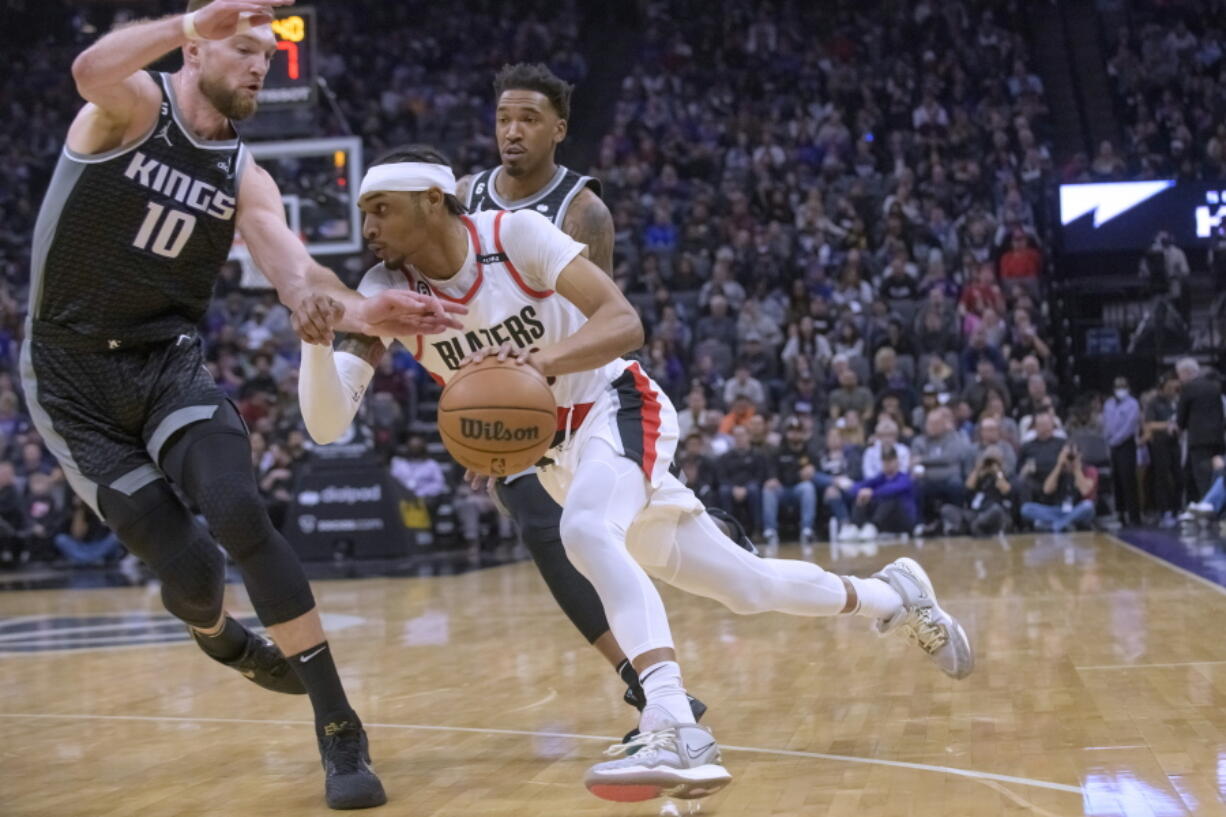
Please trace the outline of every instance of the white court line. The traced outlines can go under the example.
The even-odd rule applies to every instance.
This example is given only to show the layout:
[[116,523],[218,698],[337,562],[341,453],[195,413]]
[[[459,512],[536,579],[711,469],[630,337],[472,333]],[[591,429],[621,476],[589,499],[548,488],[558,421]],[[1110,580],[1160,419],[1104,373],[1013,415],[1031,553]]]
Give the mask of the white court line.
[[0,631],[10,627],[42,620],[46,620],[55,617],[49,614],[34,614],[0,619]]
[[11,645],[0,645],[0,660],[11,658],[21,658],[34,656],[53,657],[93,652],[121,651],[190,645],[194,643],[189,637],[181,640],[172,640],[154,643],[127,643],[101,646],[83,645],[77,646],[81,642],[53,642],[37,650],[17,650]]
[[552,701],[558,697],[558,693],[557,689],[551,687],[545,697],[533,703],[509,710],[505,710],[504,714],[524,711],[537,708],[546,704]]
[[[1026,778],[927,764],[831,754],[726,745],[720,745],[721,750],[882,766],[932,772],[982,781],[992,781],[1083,795],[1082,787]],[[0,713],[0,718],[22,719],[128,721],[167,723],[199,723],[312,726],[313,721],[295,720],[122,715],[31,713]],[[411,724],[377,723],[365,722],[364,726],[376,728],[571,739],[615,743],[620,739],[612,737],[556,732]]]
[[95,624],[44,630],[33,629],[16,632],[0,632],[0,642],[17,641],[34,637],[52,638],[67,635],[74,635],[100,632],[117,631],[163,629],[163,634],[184,633],[186,625],[173,619],[164,619],[154,622],[148,620],[142,621],[120,622],[105,624]]
[[96,645],[101,647],[118,645],[123,646],[140,642],[173,643],[190,641],[190,637],[181,632],[168,631],[162,632],[123,635],[103,636],[91,634],[82,634],[61,638],[50,637],[53,633],[46,633],[47,637],[32,638],[22,641],[8,641],[0,642],[0,654],[9,651],[22,651],[15,648],[36,646],[41,647],[56,647],[71,648],[75,645]]
[[1123,670],[1157,668],[1177,668],[1222,665],[1226,664],[1226,660],[1215,660],[1213,661],[1196,661],[1165,663],[1095,665],[1083,666],[1074,666],[1076,670],[1100,671],[1111,670]]

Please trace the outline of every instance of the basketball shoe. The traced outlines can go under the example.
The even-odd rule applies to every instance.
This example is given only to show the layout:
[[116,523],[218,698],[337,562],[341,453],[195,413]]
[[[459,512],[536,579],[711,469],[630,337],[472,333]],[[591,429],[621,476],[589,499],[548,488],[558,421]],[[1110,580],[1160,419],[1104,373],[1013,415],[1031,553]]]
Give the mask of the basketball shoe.
[[[641,686],[628,686],[624,696],[624,701],[635,708],[641,713],[646,705],[646,698]],[[701,700],[687,693],[687,697],[691,710],[696,722],[701,720],[708,708]],[[640,734],[637,727],[626,734],[622,740],[622,744],[629,744]],[[629,754],[633,754],[633,749]]]
[[628,743],[613,744],[604,754],[617,759],[594,764],[585,774],[585,785],[596,797],[617,802],[637,802],[665,796],[681,799],[695,799],[715,793],[731,782],[731,775],[723,766],[718,746],[710,730],[698,724],[679,724],[666,720],[660,729],[638,735]]
[[321,762],[325,772],[325,791],[327,806],[337,810],[370,808],[382,805],[388,801],[381,782],[372,769],[366,733],[359,722],[346,720],[327,724],[324,729],[324,735],[318,738]]
[[912,559],[904,557],[889,564],[874,576],[890,585],[904,601],[902,606],[892,617],[877,621],[877,631],[883,635],[899,632],[922,649],[944,673],[956,679],[966,678],[974,670],[974,659],[971,646],[961,625],[938,605],[931,581],[921,566]]
[[[224,666],[230,667],[252,682],[268,690],[286,694],[306,694],[306,690],[301,681],[293,671],[282,652],[271,640],[244,627],[247,635],[247,641],[241,653],[235,659],[225,660],[212,655],[205,651],[206,655]],[[195,641],[203,648],[200,635],[194,630],[190,630]]]

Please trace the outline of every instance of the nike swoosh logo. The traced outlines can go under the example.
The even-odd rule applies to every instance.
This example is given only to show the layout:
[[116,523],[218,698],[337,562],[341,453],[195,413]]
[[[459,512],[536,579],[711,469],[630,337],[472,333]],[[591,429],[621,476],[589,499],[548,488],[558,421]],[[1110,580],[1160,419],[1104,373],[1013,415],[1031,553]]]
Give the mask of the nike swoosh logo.
[[300,656],[300,663],[306,663],[327,649],[326,645],[308,654]]
[[695,752],[688,745],[686,748],[686,752],[689,757],[696,760],[709,750],[716,746],[716,743],[713,741],[701,747]]

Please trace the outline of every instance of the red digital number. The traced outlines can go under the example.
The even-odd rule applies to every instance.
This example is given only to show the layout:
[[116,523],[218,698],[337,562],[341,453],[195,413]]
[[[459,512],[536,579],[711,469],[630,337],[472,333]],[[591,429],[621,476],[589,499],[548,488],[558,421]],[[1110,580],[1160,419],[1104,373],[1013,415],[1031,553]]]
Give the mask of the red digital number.
[[299,55],[299,51],[297,43],[282,40],[277,43],[277,50],[286,52],[288,58],[287,75],[289,79],[296,80],[300,78]]

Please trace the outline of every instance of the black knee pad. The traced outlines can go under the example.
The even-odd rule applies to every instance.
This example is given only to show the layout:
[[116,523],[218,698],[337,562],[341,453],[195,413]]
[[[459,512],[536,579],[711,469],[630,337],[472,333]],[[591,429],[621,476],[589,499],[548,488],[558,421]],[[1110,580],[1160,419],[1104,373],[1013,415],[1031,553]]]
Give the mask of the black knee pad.
[[221,474],[202,479],[188,494],[208,523],[210,531],[237,563],[242,564],[258,550],[266,545],[276,534],[252,474]]
[[160,479],[143,487],[130,496],[105,486],[99,487],[99,506],[105,519],[128,549],[148,564],[161,583],[163,604],[169,612],[190,625],[203,628],[212,627],[220,617],[224,598],[225,559],[216,545],[164,480]]
[[263,625],[272,626],[297,618],[314,608],[315,601],[299,560],[286,540],[273,526],[258,491],[251,462],[251,450],[246,434],[222,417],[191,425],[166,446],[162,466],[206,518],[211,532],[239,566],[253,606]]

